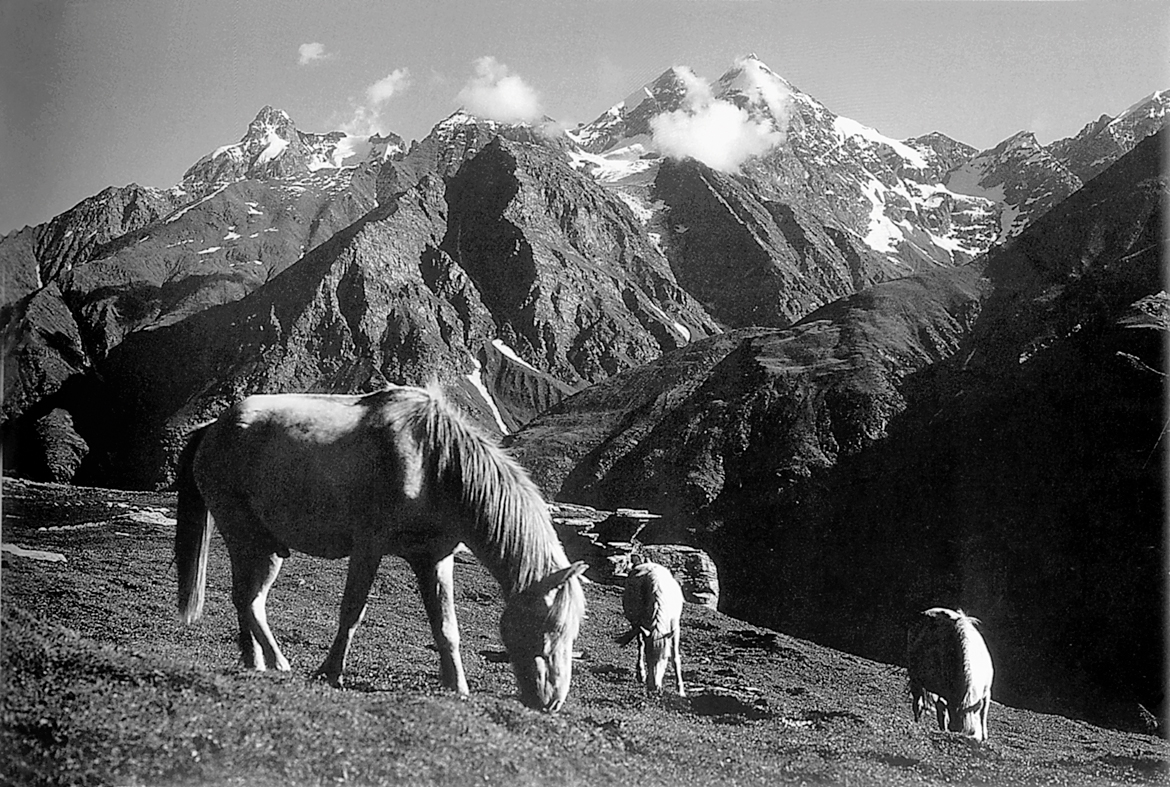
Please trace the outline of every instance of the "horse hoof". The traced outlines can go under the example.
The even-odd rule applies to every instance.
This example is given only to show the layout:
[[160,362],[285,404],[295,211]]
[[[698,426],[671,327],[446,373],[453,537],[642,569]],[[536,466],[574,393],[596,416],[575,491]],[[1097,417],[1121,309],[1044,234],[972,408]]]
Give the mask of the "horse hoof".
[[331,676],[322,670],[318,670],[312,676],[314,680],[326,682],[335,688],[339,689],[344,688],[344,681],[342,675]]

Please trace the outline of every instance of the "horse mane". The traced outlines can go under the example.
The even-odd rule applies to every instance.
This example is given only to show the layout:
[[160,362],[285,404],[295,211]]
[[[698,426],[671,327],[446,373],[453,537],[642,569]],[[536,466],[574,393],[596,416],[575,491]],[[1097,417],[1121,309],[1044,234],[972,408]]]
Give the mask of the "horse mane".
[[982,621],[978,618],[967,614],[960,608],[955,610],[959,616],[958,621],[966,621],[976,627],[982,626]]
[[457,503],[471,525],[466,535],[467,545],[497,579],[507,597],[521,592],[552,572],[569,564],[552,525],[547,506],[539,490],[523,468],[504,450],[469,424],[445,399],[437,384],[432,381],[415,402],[411,412],[415,438],[422,447],[430,481]]

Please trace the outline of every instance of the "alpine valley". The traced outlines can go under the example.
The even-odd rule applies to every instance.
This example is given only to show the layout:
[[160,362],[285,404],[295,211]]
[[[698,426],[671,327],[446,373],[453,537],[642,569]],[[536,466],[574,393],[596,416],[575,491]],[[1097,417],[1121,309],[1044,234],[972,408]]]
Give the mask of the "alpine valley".
[[[937,603],[971,610],[983,620],[997,665],[998,701],[1142,731],[1163,702],[1163,350],[1170,310],[1162,279],[1167,187],[1163,148],[1170,92],[1160,92],[1047,146],[1025,130],[982,152],[936,132],[897,141],[831,110],[748,55],[709,85],[685,67],[671,68],[587,125],[503,124],[457,111],[419,141],[300,131],[287,113],[265,106],[238,141],[211,150],[173,188],[111,187],[46,222],[0,238],[4,467],[29,479],[128,489],[165,489],[187,432],[248,392],[358,392],[435,380],[486,430],[502,438],[552,499],[606,508],[643,507],[663,516],[660,537],[706,549],[719,567],[723,612],[874,659],[901,661],[905,617]],[[706,153],[679,148],[675,131],[711,110],[735,115],[748,145]]]

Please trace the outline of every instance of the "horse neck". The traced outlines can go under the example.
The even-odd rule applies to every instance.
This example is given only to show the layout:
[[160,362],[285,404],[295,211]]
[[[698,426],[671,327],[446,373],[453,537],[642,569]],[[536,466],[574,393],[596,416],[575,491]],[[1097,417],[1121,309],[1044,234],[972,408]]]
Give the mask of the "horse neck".
[[535,486],[522,470],[488,448],[485,455],[478,457],[486,461],[486,470],[476,473],[475,484],[464,478],[464,541],[499,583],[506,597],[521,593],[549,574],[569,564],[552,526],[547,507]]
[[467,534],[467,545],[499,583],[506,599],[523,592],[549,574],[569,564],[554,534],[546,512],[533,510],[533,504],[529,501],[523,503],[525,510],[512,512],[500,511],[490,518],[481,516],[473,519],[471,532]]
[[498,448],[490,444],[469,428],[437,399],[432,396],[419,412],[423,415],[424,444],[430,447],[434,460],[435,481],[448,492],[447,504],[458,507],[463,527],[462,540],[498,581],[507,597],[520,593],[555,570],[567,566],[568,562],[552,527],[547,507],[535,485],[519,465]]

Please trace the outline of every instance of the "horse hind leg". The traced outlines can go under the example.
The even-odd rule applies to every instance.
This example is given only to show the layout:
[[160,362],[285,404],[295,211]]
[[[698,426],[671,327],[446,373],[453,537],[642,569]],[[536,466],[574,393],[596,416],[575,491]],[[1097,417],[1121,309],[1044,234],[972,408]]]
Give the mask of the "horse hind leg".
[[270,667],[282,671],[290,670],[289,663],[281,651],[269,626],[266,614],[266,603],[269,592],[284,562],[275,544],[262,544],[260,539],[244,539],[226,538],[231,559],[233,580],[232,597],[239,623],[239,647],[243,664],[248,668],[264,670]]
[[636,639],[637,647],[637,653],[635,667],[635,676],[638,683],[645,684],[647,673],[647,661],[646,657],[647,639],[647,635],[645,631],[640,629]]
[[912,703],[912,710],[915,723],[919,722],[926,703],[926,699],[922,688],[916,684],[912,683],[910,688]]
[[673,634],[672,643],[672,654],[678,691],[681,698],[686,696],[681,665],[681,634],[680,630],[676,628]]

